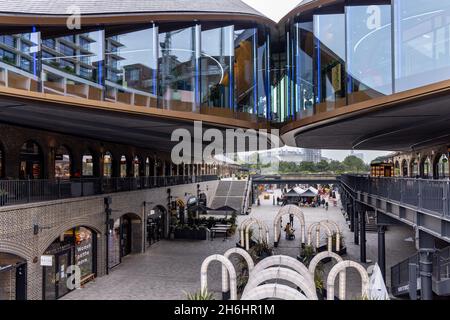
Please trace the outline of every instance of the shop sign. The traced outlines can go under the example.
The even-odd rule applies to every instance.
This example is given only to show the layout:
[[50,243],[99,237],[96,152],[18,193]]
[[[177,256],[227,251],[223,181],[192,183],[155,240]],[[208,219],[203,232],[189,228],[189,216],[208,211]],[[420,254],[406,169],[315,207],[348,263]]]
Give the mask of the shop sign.
[[50,267],[53,266],[53,256],[47,255],[43,255],[42,257],[41,255],[40,265],[42,266],[46,266]]

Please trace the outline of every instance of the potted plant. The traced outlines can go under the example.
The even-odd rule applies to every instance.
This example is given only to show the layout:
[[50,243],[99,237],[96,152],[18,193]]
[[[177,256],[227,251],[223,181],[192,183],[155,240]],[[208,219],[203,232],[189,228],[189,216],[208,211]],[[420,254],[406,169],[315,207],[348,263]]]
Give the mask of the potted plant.
[[297,258],[298,260],[307,266],[308,266],[310,262],[313,258],[315,255],[315,248],[311,245],[305,245],[302,249],[301,253]]
[[7,204],[8,200],[8,193],[5,191],[0,189],[0,206],[3,206]]
[[208,292],[206,289],[193,293],[186,293],[185,291],[185,294],[187,298],[187,300],[194,301],[213,300],[215,300],[214,297],[213,293]]
[[250,250],[250,254],[258,258],[255,260],[262,260],[267,257],[273,255],[273,251],[271,247],[265,242],[257,242]]

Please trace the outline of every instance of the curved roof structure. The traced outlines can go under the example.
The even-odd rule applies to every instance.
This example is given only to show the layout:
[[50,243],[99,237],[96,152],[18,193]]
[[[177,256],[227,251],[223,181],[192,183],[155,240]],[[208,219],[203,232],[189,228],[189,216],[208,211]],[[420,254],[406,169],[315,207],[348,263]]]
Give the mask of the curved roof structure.
[[11,0],[0,2],[0,13],[26,14],[35,15],[33,14],[56,15],[68,15],[68,9],[74,6],[79,7],[82,15],[117,14],[148,13],[155,12],[188,12],[231,13],[238,13],[250,15],[263,16],[262,14],[240,0],[223,0],[221,1],[209,0],[108,0],[41,0]]

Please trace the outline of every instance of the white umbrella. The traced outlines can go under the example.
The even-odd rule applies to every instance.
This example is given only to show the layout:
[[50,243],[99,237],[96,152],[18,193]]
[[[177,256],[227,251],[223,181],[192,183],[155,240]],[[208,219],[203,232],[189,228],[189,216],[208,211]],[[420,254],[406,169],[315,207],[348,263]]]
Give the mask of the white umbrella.
[[382,275],[381,270],[378,264],[375,264],[369,283],[369,299],[372,300],[390,300],[388,292]]

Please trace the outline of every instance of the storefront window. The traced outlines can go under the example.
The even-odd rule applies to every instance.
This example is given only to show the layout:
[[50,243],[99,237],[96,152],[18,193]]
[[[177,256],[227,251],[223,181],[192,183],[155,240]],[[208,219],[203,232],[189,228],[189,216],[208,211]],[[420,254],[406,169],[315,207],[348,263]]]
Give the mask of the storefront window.
[[55,178],[62,179],[70,179],[71,175],[71,157],[69,152],[66,147],[62,146],[56,150],[55,157]]
[[95,175],[93,173],[93,156],[90,154],[84,154],[82,158],[82,176],[83,176],[87,177]]
[[47,266],[43,267],[43,296],[44,300],[55,300],[67,294],[70,290],[67,285],[67,268],[74,264],[81,268],[81,282],[96,274],[96,234],[89,229],[84,227],[76,227],[65,232],[48,247],[43,255],[52,256],[52,266]]
[[120,164],[120,177],[123,178],[127,177],[127,160],[126,156],[122,155],[121,157]]
[[450,72],[450,0],[394,0],[394,3],[395,49],[396,66],[395,75],[396,80],[395,85],[396,92],[398,92],[423,86],[448,79],[448,75]]
[[20,179],[42,179],[43,156],[39,145],[32,141],[28,141],[22,146],[20,154]]
[[158,30],[156,27],[133,32],[111,36],[106,38],[105,67],[106,71],[106,84],[110,89],[108,97],[118,101],[130,103],[133,99],[135,105],[152,106],[156,107],[157,75],[157,63],[158,59],[157,44],[157,34]]
[[233,97],[233,90],[232,85],[233,81],[234,47],[234,26],[225,27],[207,30],[203,30],[201,36],[201,106],[211,107],[230,108],[234,108]]
[[449,163],[448,158],[446,155],[442,155],[439,159],[437,165],[436,171],[437,171],[435,175],[437,179],[445,179],[449,177],[450,176],[449,167]]
[[197,60],[195,47],[196,41],[196,27],[190,27],[183,29],[169,31],[159,34],[159,60],[158,73],[159,71],[161,106],[166,109],[185,111],[195,111],[196,65]]
[[145,166],[145,176],[148,177],[151,175],[150,170],[150,160],[147,156]]
[[107,178],[111,178],[112,176],[112,160],[113,162],[112,156],[110,152],[106,152],[104,156],[103,169],[103,176]]
[[411,165],[411,176],[415,178],[419,177],[419,163],[417,159],[413,159]]
[[133,161],[133,173],[134,177],[139,177],[140,175],[140,159],[137,157],[135,157]]
[[358,0],[349,1],[350,6],[346,6],[347,54],[348,94],[349,104],[360,102],[384,95],[392,94],[392,81],[391,10],[390,4],[384,5],[357,5],[362,1]]

